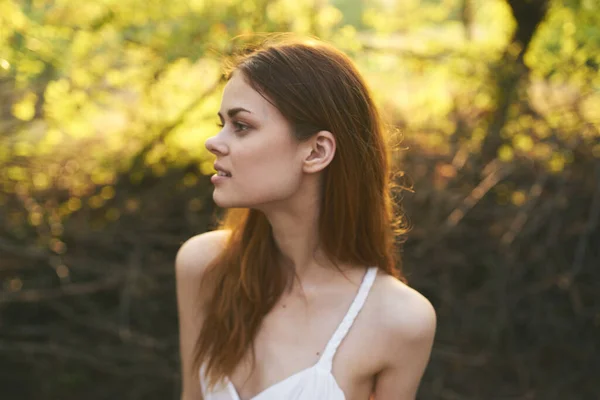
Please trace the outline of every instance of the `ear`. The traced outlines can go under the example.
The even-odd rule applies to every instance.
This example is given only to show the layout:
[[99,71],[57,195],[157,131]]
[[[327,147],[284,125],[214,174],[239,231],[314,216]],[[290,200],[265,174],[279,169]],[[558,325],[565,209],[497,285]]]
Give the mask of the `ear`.
[[307,155],[303,161],[303,172],[310,173],[315,173],[324,170],[330,163],[332,161],[336,151],[336,144],[335,139],[332,133],[328,131],[319,131],[305,143],[307,147],[306,150]]

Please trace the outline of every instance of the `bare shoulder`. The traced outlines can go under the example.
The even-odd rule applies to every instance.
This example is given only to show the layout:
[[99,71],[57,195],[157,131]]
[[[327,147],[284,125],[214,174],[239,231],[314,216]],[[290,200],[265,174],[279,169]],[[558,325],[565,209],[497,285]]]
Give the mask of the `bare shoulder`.
[[436,328],[436,313],[429,300],[420,293],[392,276],[380,274],[373,288],[373,302],[378,311],[377,324],[384,335],[383,345],[388,349],[395,349],[403,353],[408,347],[414,350],[420,347],[429,355]]
[[371,360],[375,386],[374,390],[375,398],[383,400],[394,399],[415,399],[420,382],[430,358],[436,329],[436,314],[432,305],[422,294],[395,278],[384,273],[379,273],[365,305],[366,316],[364,336],[369,342],[368,360]]
[[230,231],[218,230],[197,235],[187,240],[180,248],[177,254],[175,262],[177,303],[178,307],[180,348],[182,379],[182,399],[203,399],[198,380],[198,374],[193,365],[193,357],[195,345],[201,330],[203,320],[202,307],[198,307],[196,302],[205,300],[200,292],[200,284],[205,269],[221,252],[229,236]]
[[178,276],[193,277],[201,276],[205,268],[222,250],[230,234],[229,230],[216,230],[207,232],[194,236],[183,243],[179,249],[175,261],[176,272]]
[[393,399],[415,399],[419,384],[429,360],[433,344],[436,327],[436,316],[433,306],[422,294],[392,276],[380,273],[373,286],[372,293],[369,297],[371,330],[377,331],[377,340],[371,340],[370,354],[376,361],[375,397],[382,400]]

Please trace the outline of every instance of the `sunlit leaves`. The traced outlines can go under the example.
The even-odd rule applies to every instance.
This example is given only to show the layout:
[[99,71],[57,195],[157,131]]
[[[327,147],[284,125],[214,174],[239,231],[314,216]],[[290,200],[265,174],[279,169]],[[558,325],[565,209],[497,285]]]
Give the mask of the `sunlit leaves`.
[[43,191],[49,188],[51,182],[47,174],[43,172],[39,172],[35,174],[34,174],[32,178],[32,182],[35,189],[35,190],[39,191]]
[[408,0],[404,1],[394,2],[387,1],[371,2],[369,8],[365,10],[363,21],[367,26],[384,33],[390,33],[393,31],[398,31],[403,32],[418,28],[418,29],[447,21],[449,16],[459,5],[459,1],[448,1],[435,3],[419,0]]
[[527,134],[518,134],[514,136],[512,141],[513,143],[514,148],[522,152],[527,153],[531,151],[534,147],[534,143],[532,137]]
[[25,180],[27,176],[25,168],[24,168],[20,166],[11,166],[5,169],[5,176],[9,179],[13,181],[23,181]]
[[514,158],[514,152],[512,147],[507,145],[502,145],[499,150],[498,153],[498,157],[501,161],[505,162],[509,162],[513,160]]
[[81,199],[77,197],[71,197],[67,202],[67,206],[69,210],[69,211],[73,212],[77,211],[81,208],[82,204]]
[[[42,229],[46,224],[52,237],[61,235],[56,221],[48,222],[49,209],[62,218],[89,208],[111,222],[140,207],[139,199],[129,199],[121,209],[112,204],[118,196],[115,180],[119,173],[129,170],[131,183],[140,184],[148,174],[163,175],[175,164],[198,163],[202,174],[213,173],[212,160],[203,143],[215,132],[222,85],[220,59],[230,51],[233,42],[242,43],[254,32],[289,31],[319,35],[349,53],[358,64],[391,122],[401,124],[405,136],[437,151],[448,151],[458,142],[476,150],[488,131],[486,116],[493,112],[498,97],[492,88],[498,73],[492,66],[503,56],[515,27],[505,0],[473,0],[472,33],[469,37],[460,15],[462,0],[428,1],[424,0],[365,2],[362,26],[342,26],[348,19],[335,5],[349,9],[351,1],[324,2],[317,0],[168,0],[104,0],[85,2],[74,0],[32,0],[28,2],[0,0],[0,78],[11,82],[8,110],[18,127],[0,138],[0,181],[3,191],[44,195],[60,189],[62,198],[53,206],[40,205],[45,211],[11,218]],[[570,163],[570,147],[582,139],[596,157],[600,152],[597,146],[600,98],[589,90],[600,85],[597,69],[600,64],[598,13],[589,12],[589,1],[574,2],[555,0],[550,12],[524,59],[532,71],[531,87],[517,103],[527,101],[532,110],[512,107],[502,134],[506,139],[497,156],[506,163],[523,156],[539,161],[551,171],[559,171]],[[198,177],[189,174],[182,183],[186,188],[195,185]],[[507,195],[507,202],[521,203],[524,198]],[[141,158],[141,169],[131,169],[137,156]],[[49,246],[61,250],[56,240]]]
[[27,18],[20,7],[17,1],[13,0],[6,0],[1,2],[0,3],[0,43],[4,43],[16,32],[21,32],[27,26]]
[[598,49],[600,45],[600,16],[597,3],[595,11],[590,11],[589,7],[592,7],[589,2],[582,2],[578,5],[565,0],[558,0],[553,2],[547,17],[540,27],[525,60],[534,73],[539,76],[549,77],[555,83],[568,83],[579,87],[583,87],[593,81],[598,82]]
[[567,161],[566,157],[561,153],[556,152],[554,153],[553,153],[548,163],[548,166],[551,172],[557,173],[562,172],[564,168]]
[[515,28],[515,22],[511,14],[510,8],[506,2],[495,0],[491,1],[487,0],[476,0],[475,14],[474,18],[476,25],[476,32],[474,36],[474,41],[480,41],[481,46],[490,46],[499,49],[504,49],[508,44],[511,36]]
[[70,47],[71,56],[76,59],[79,59],[86,56],[94,49],[103,42],[103,38],[101,35],[97,35],[90,31],[82,31],[77,32],[72,39],[72,43]]
[[33,2],[31,16],[35,18],[43,19],[46,24],[53,25],[57,25],[68,26],[78,28],[86,28],[93,25],[97,21],[108,11],[107,5],[108,1],[76,2],[68,0],[64,1],[58,1],[48,0],[42,1],[38,0]]
[[23,121],[28,121],[34,118],[35,112],[35,106],[37,99],[37,95],[31,92],[27,92],[19,101],[13,104],[12,111],[13,115],[17,118]]
[[[460,134],[456,120],[467,126],[468,138],[472,145],[479,144],[489,128],[483,115],[494,113],[503,91],[493,90],[503,73],[504,64],[499,64],[506,53],[511,54],[518,50],[509,45],[516,24],[505,1],[473,1],[469,41],[461,33],[460,9],[462,2],[433,2],[414,0],[398,4],[390,2],[372,3],[365,16],[367,24],[373,28],[373,35],[362,34],[363,41],[381,52],[375,57],[370,54],[365,70],[374,86],[377,97],[385,104],[388,111],[407,128],[406,136],[430,149],[444,149],[445,134]],[[589,10],[589,3],[556,0],[525,56],[526,63],[532,69],[531,80],[519,83],[520,92],[510,99],[509,111],[501,134],[506,144],[500,147],[497,155],[502,161],[510,162],[516,157],[528,157],[540,162],[553,172],[560,172],[570,161],[570,150],[580,140],[592,144],[599,139],[597,115],[600,83],[598,61],[600,14]],[[438,7],[438,13],[420,13],[428,7]],[[434,24],[435,19],[443,13],[439,10],[446,12],[440,24]],[[528,112],[531,106],[536,112]],[[380,32],[395,32],[384,35]]]

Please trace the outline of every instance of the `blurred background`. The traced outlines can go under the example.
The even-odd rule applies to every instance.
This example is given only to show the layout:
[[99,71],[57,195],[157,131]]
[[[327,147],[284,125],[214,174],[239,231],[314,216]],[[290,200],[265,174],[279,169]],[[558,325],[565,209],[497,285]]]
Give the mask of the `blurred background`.
[[213,160],[203,147],[205,139],[215,134],[222,83],[220,71],[222,58],[257,33],[290,31],[318,36],[348,53],[356,62],[372,88],[396,142],[402,140],[394,158],[406,189],[399,198],[413,227],[401,252],[409,283],[429,298],[438,312],[438,330],[430,364],[422,383],[419,399],[469,400],[480,399],[600,399],[600,109],[600,0],[0,0],[0,398],[5,399],[179,399],[178,333],[173,262],[177,249],[186,238],[214,227],[215,212],[209,179]]

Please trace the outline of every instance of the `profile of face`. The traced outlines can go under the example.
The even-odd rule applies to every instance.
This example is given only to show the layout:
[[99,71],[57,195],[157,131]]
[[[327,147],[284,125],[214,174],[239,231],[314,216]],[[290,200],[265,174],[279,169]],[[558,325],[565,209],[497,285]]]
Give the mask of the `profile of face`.
[[335,142],[330,132],[320,132],[308,141],[300,141],[294,137],[291,125],[276,107],[268,101],[248,83],[241,72],[236,71],[226,85],[224,90],[220,109],[218,113],[222,128],[217,134],[206,141],[206,148],[216,156],[215,169],[219,172],[210,179],[214,186],[213,199],[218,206],[226,208],[251,208],[260,209],[289,199],[298,193],[310,177],[324,168],[331,160],[335,151]]

